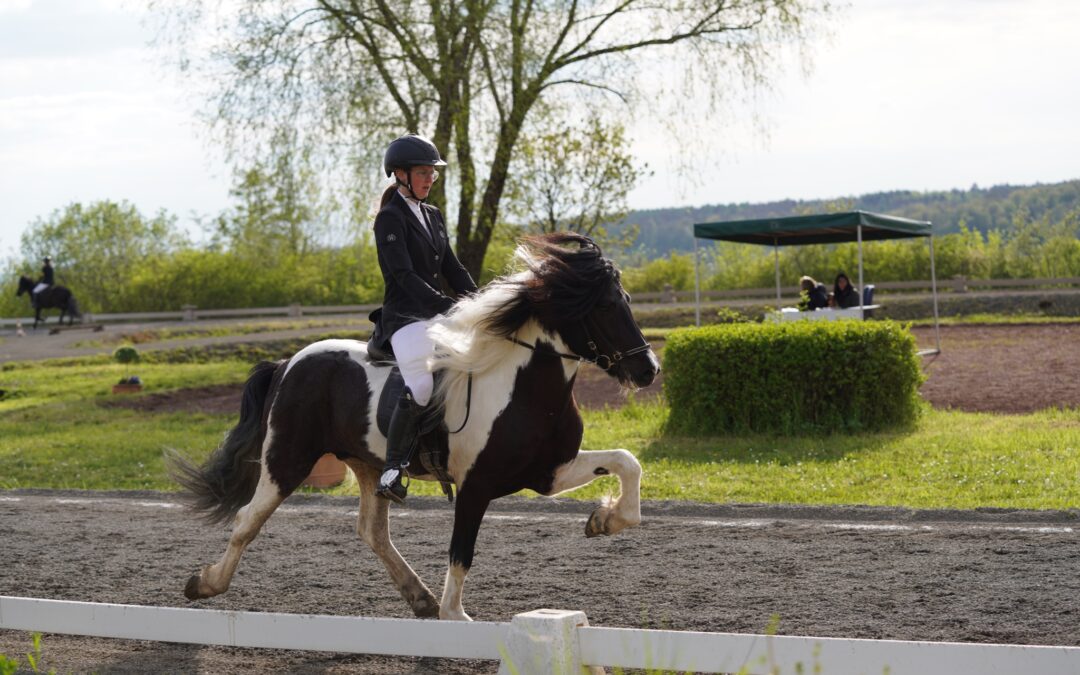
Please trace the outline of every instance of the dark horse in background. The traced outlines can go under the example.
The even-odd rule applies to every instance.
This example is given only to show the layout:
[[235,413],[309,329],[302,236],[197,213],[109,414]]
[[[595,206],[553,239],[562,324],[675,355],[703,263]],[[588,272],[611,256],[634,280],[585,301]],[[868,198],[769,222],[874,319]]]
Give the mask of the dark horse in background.
[[[609,535],[640,523],[640,464],[627,449],[579,451],[584,427],[572,391],[581,362],[594,363],[630,389],[650,385],[660,366],[634,319],[616,267],[588,237],[565,233],[527,239],[516,254],[526,270],[494,281],[483,290],[459,302],[446,317],[438,318],[429,331],[437,346],[429,367],[443,373],[433,400],[441,406],[449,433],[447,470],[458,490],[447,574],[440,603],[390,542],[387,500],[377,498],[375,492],[387,442],[376,423],[377,402],[392,368],[369,358],[365,342],[328,340],[311,344],[286,361],[257,364],[245,387],[239,422],[201,468],[173,456],[174,475],[187,488],[192,506],[214,522],[234,518],[232,533],[222,559],[190,577],[184,592],[189,599],[208,598],[227,591],[242,554],[276,508],[300,485],[322,453],[333,452],[355,472],[361,490],[358,533],[381,560],[415,616],[470,620],[462,605],[463,585],[472,563],[479,527],[491,500],[526,489],[548,496],[581,487],[599,476],[613,474],[620,480],[620,495],[599,505],[586,523],[586,536]],[[431,479],[421,468],[414,478]]]
[[[42,321],[41,314],[43,309],[59,308],[61,312],[59,320],[62,326],[65,314],[69,317],[69,325],[73,324],[75,317],[82,317],[77,302],[69,289],[61,285],[53,285],[40,292],[37,296],[37,302],[35,308],[35,314],[34,329]],[[16,295],[28,294],[33,302],[32,292],[37,283],[25,275],[20,276],[18,289]]]

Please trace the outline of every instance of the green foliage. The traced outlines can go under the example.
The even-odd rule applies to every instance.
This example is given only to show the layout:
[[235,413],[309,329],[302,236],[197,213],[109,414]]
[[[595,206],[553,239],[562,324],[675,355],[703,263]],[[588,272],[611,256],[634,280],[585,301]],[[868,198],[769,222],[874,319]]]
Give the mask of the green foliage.
[[635,164],[623,124],[607,122],[595,114],[579,125],[565,120],[567,114],[556,115],[549,111],[535,118],[535,127],[523,136],[519,144],[507,190],[507,212],[513,220],[524,224],[526,230],[535,233],[574,231],[593,238],[603,249],[621,250],[631,245],[637,232],[632,226],[620,228],[618,237],[608,231],[608,225],[622,220],[628,212],[627,197],[639,179],[649,174],[648,168]]
[[833,322],[796,322],[781,324],[734,324],[676,331],[669,335],[665,351],[665,392],[672,410],[669,422],[671,432],[702,435],[737,432],[772,432],[790,434],[885,428],[911,423],[920,408],[917,389],[922,380],[913,337],[904,327],[891,322],[837,321]]
[[[50,675],[55,675],[55,670],[44,671],[42,661],[42,634],[36,631],[31,633],[31,651],[25,654],[28,672],[39,673],[46,672]],[[20,671],[20,660],[9,658],[0,653],[0,675],[14,675]]]
[[124,364],[137,363],[140,359],[140,354],[133,346],[122,346],[113,351],[113,359],[118,363]]
[[56,211],[48,219],[39,219],[22,235],[23,273],[38,278],[41,257],[50,254],[56,267],[56,283],[68,286],[76,296],[83,311],[122,311],[126,306],[132,290],[129,285],[137,270],[149,260],[163,258],[186,244],[175,226],[175,218],[161,211],[154,217],[145,217],[130,203],[104,200],[85,205],[74,203]]
[[659,292],[664,290],[669,284],[673,290],[691,290],[694,286],[694,263],[692,255],[672,252],[668,257],[650,261],[641,266],[624,269],[622,275],[622,282],[626,290],[631,293],[650,292]]

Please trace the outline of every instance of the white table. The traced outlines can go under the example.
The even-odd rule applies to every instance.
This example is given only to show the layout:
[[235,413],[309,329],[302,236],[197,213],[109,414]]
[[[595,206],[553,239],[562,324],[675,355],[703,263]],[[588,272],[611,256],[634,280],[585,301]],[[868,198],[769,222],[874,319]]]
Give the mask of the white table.
[[856,307],[841,309],[824,308],[811,311],[801,311],[793,307],[786,307],[777,312],[773,312],[767,315],[767,320],[774,322],[779,322],[808,320],[825,321],[845,319],[863,319],[865,312],[881,307],[875,304],[862,307]]

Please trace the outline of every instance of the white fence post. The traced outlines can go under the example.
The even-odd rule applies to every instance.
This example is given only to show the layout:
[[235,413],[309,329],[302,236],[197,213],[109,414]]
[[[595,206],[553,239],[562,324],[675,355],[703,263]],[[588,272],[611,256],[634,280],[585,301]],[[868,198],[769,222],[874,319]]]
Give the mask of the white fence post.
[[499,671],[499,675],[577,675],[584,673],[603,675],[605,669],[598,667],[588,668],[581,663],[577,628],[589,625],[586,615],[582,611],[540,609],[516,615],[513,619],[506,637]]

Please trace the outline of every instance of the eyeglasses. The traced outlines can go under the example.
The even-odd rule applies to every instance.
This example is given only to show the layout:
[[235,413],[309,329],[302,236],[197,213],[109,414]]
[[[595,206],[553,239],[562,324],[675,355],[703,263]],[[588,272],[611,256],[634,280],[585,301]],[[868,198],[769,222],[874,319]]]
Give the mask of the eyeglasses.
[[431,169],[419,169],[415,171],[416,175],[423,179],[437,180],[441,174],[437,170]]

